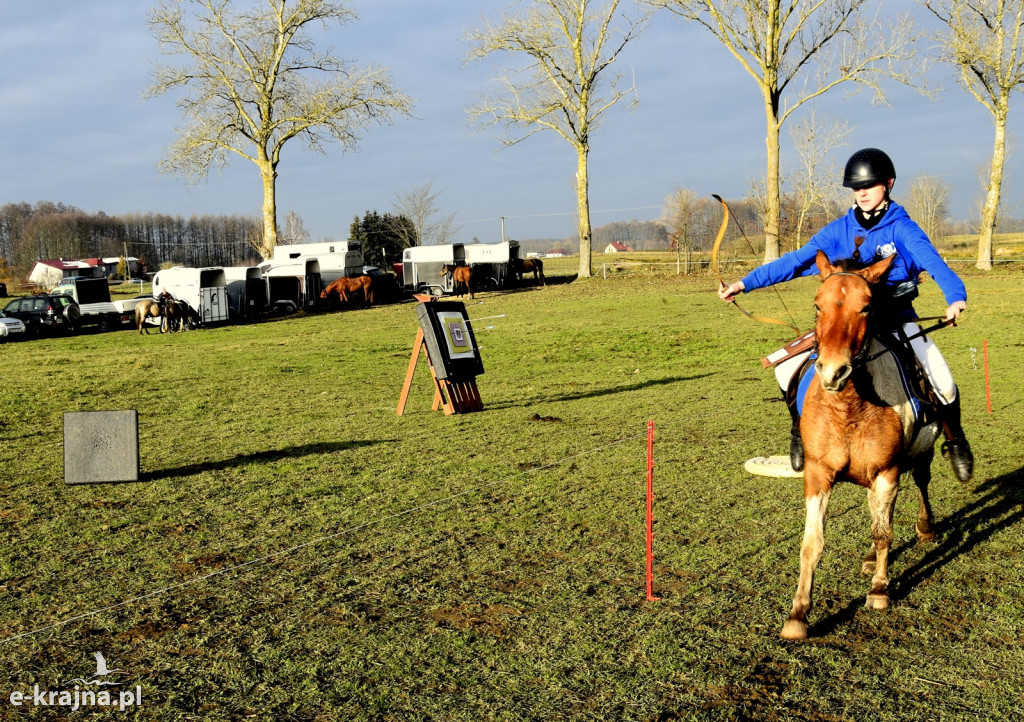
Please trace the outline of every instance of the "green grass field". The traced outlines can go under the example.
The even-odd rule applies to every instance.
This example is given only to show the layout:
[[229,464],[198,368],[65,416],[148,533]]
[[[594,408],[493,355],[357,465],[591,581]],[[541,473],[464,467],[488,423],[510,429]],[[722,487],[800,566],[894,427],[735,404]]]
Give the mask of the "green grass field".
[[[1004,720],[1024,715],[1024,492],[1020,314],[1024,275],[1018,267],[964,272],[971,298],[965,322],[937,337],[964,393],[965,422],[977,459],[975,480],[960,486],[942,459],[935,460],[932,499],[942,540],[921,546],[915,541],[916,491],[906,479],[896,512],[891,608],[879,613],[862,608],[869,581],[859,570],[870,538],[865,492],[845,484],[833,496],[808,643],[785,643],[777,637],[795,591],[803,513],[801,481],[752,477],[742,470],[746,458],[788,450],[788,417],[771,374],[758,361],[790,338],[785,329],[753,323],[717,300],[712,277],[621,267],[604,277],[571,283],[553,267],[549,286],[466,298],[487,372],[477,380],[486,410],[454,417],[431,411],[432,386],[425,362],[419,365],[405,416],[394,414],[418,325],[412,303],[167,335],[94,333],[0,346],[4,382],[0,388],[0,718],[66,718],[69,711],[32,705],[32,689],[57,690],[68,680],[92,675],[98,650],[128,688],[142,688],[143,704],[109,716],[144,719],[401,720],[631,719]],[[67,486],[63,481],[63,412],[137,408],[143,484]],[[655,592],[662,600],[648,603],[643,589],[646,420],[655,420]],[[810,324],[814,279],[788,283],[781,294],[803,328]],[[785,314],[773,292],[743,298],[759,315]],[[927,316],[945,309],[936,286],[928,283],[916,307]],[[992,414],[986,412],[984,349],[988,345]],[[20,708],[9,701],[16,690],[28,695]]]

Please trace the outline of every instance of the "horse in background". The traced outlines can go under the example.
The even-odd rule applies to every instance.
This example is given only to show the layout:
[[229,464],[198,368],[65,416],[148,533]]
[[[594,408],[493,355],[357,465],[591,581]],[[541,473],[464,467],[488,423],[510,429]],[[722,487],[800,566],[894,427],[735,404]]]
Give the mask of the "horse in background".
[[163,313],[163,320],[161,326],[161,332],[175,332],[187,330],[188,321],[186,309],[187,305],[172,298],[167,300],[164,306]]
[[159,328],[162,333],[186,330],[190,323],[189,313],[190,307],[184,302],[168,298],[161,309],[158,299],[143,299],[135,306],[135,323],[140,335],[144,330],[147,336],[150,332],[150,325],[145,322],[150,318],[161,319]]
[[814,366],[815,376],[806,392],[800,424],[805,453],[804,490],[806,517],[800,559],[800,574],[792,609],[780,634],[785,639],[806,639],[808,631],[807,615],[811,607],[813,578],[823,550],[825,519],[832,490],[837,481],[850,481],[868,489],[872,544],[861,571],[873,577],[865,605],[872,609],[888,608],[888,558],[893,539],[892,520],[901,472],[910,470],[919,492],[920,505],[915,532],[922,542],[936,539],[927,489],[938,424],[916,425],[911,401],[895,357],[873,334],[872,296],[892,264],[893,256],[855,271],[846,264],[832,265],[820,250],[816,260],[822,284],[815,298],[817,355]]
[[149,325],[145,323],[148,318],[161,318],[162,312],[156,299],[143,299],[135,306],[135,322],[140,336],[143,332],[144,327],[147,335],[150,333]]
[[451,275],[453,283],[453,293],[462,297],[467,290],[471,299],[475,298],[473,286],[473,275],[470,266],[456,266],[448,264],[443,264],[440,275],[442,277]]
[[543,270],[543,261],[538,258],[528,258],[526,259],[516,258],[514,269],[517,276],[517,281],[521,283],[524,275],[533,273],[536,284],[543,286],[545,282]]
[[352,295],[361,291],[363,295],[364,306],[372,305],[374,301],[372,277],[366,275],[355,277],[340,277],[327,286],[320,294],[321,300],[328,300],[332,294],[336,294],[341,302],[348,304]]

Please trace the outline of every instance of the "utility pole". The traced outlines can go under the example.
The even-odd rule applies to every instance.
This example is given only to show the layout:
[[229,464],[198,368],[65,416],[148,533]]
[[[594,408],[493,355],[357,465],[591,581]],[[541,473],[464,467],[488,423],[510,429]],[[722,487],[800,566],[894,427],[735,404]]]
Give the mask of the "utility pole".
[[505,241],[505,216],[500,216],[501,224],[501,240],[503,244]]

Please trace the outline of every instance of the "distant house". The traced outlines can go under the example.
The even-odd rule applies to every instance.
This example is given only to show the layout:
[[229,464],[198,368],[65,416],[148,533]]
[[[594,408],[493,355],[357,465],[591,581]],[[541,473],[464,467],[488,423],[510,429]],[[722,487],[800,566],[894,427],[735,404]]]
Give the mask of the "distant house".
[[92,277],[106,275],[96,266],[85,261],[66,261],[62,259],[50,260],[37,261],[33,267],[28,277],[29,282],[45,288],[50,288],[59,284],[62,279],[68,277]]
[[625,245],[620,242],[610,242],[603,252],[608,253],[612,253],[631,252],[634,250],[630,247]]
[[[41,287],[48,288],[58,285],[63,278],[72,277],[107,277],[116,276],[121,257],[111,257],[109,258],[93,258],[71,261],[62,259],[37,261],[29,275],[28,281]],[[128,261],[130,272],[133,276],[140,272],[141,268],[138,258],[128,257]]]
[[546,253],[546,257],[551,258],[567,257],[570,254],[564,249],[555,249]]

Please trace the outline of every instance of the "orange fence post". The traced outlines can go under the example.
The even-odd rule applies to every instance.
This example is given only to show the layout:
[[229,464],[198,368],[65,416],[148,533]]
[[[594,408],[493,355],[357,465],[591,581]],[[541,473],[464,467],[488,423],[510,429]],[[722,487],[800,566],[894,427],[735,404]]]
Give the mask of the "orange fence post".
[[646,514],[646,596],[648,601],[656,601],[661,598],[653,595],[653,465],[654,421],[649,419],[647,427],[647,477]]

